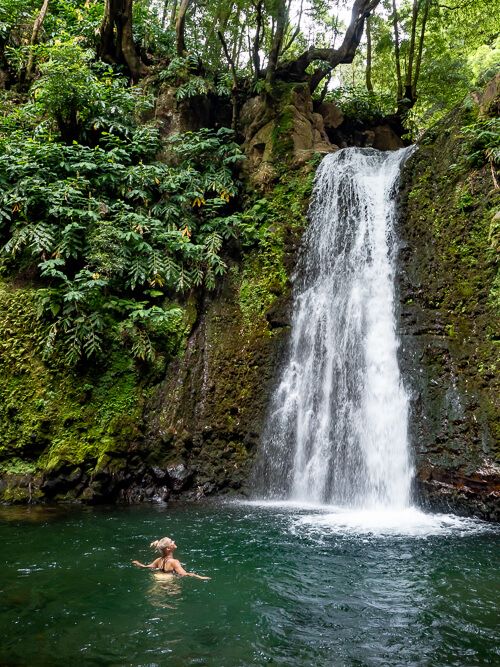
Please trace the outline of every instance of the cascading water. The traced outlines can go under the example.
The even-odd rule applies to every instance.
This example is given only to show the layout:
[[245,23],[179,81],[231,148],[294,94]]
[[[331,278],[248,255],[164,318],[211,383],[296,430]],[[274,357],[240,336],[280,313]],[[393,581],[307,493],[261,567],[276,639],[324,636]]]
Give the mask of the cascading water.
[[407,438],[408,398],[401,381],[398,365],[394,309],[394,270],[396,243],[394,228],[396,188],[401,165],[411,148],[389,153],[370,149],[348,148],[326,156],[318,169],[310,212],[310,221],[295,278],[293,314],[290,348],[279,386],[272,400],[257,477],[262,490],[268,497],[337,504],[352,507],[403,509],[409,505],[412,474]]

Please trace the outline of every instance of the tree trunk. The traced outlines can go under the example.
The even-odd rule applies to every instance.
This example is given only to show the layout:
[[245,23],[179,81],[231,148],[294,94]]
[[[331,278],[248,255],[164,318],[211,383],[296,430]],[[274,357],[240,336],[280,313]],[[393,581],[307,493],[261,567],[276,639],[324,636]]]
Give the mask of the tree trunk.
[[400,48],[399,32],[398,23],[398,15],[396,5],[396,0],[392,0],[393,16],[394,38],[394,48],[396,68],[397,82],[397,99],[398,105],[403,95],[403,89],[401,69]]
[[366,65],[365,80],[366,78],[366,88],[369,93],[373,93],[373,86],[371,77],[372,57],[371,27],[371,22],[369,18],[367,18],[366,23],[367,50]]
[[181,0],[176,20],[176,28],[177,50],[177,55],[181,57],[185,55],[186,51],[185,36],[185,22],[187,11],[191,0]]
[[[414,0],[413,5],[409,52],[407,70],[405,79],[404,98],[398,100],[398,113],[404,116],[415,104],[417,100],[417,86],[419,78],[425,38],[426,25],[430,8],[430,0]],[[419,13],[423,6],[423,11],[418,41],[417,45],[417,32]]]
[[99,42],[97,50],[98,57],[104,61],[112,64],[118,62],[119,58],[119,53],[117,53],[116,45],[114,37],[115,23],[118,12],[117,0],[105,0],[104,14],[100,28]]
[[263,19],[262,11],[263,7],[263,0],[259,0],[254,6],[256,11],[256,27],[255,34],[252,47],[252,59],[254,70],[255,79],[259,78],[260,72],[260,57],[259,52],[262,33]]
[[174,0],[170,17],[170,29],[174,29],[176,24],[177,8],[177,4],[178,4],[177,0]]
[[266,82],[271,83],[274,81],[277,65],[283,42],[286,27],[288,19],[288,12],[285,0],[281,0],[278,8],[271,50],[269,56],[268,65],[266,75]]
[[430,0],[425,0],[424,11],[423,15],[417,55],[416,59],[415,72],[413,78],[412,94],[412,98],[416,101],[417,97],[417,86],[419,78],[425,37],[426,26],[429,13],[430,9]]
[[227,44],[221,31],[218,31],[218,36],[222,46],[224,53],[229,64],[233,83],[231,92],[232,106],[232,120],[231,127],[235,132],[237,128],[238,110],[238,104],[237,100],[238,88],[238,82],[235,64],[233,59],[229,51]]
[[[416,34],[419,9],[419,0],[413,0],[412,17],[408,58],[408,62],[405,80],[405,97],[411,99],[412,80],[413,70],[413,65],[415,54]],[[406,95],[410,90],[410,96]]]
[[[217,9],[216,14],[213,19],[212,25],[205,37],[204,53],[202,59],[204,61],[208,60],[211,46],[215,35],[219,36],[219,32],[223,35],[225,33],[233,7],[233,2],[229,2],[227,3],[220,3]],[[212,65],[215,70],[218,70],[220,64],[221,54],[221,44],[217,43],[219,48],[217,48],[213,44]]]
[[[275,77],[290,81],[309,81],[311,90],[315,89],[327,74],[338,65],[352,63],[363,33],[365,20],[380,2],[380,0],[354,0],[352,8],[351,19],[342,43],[339,48],[321,48],[311,47],[296,59],[277,67]],[[326,62],[329,66],[325,68],[318,68],[311,76],[306,73],[308,66],[313,62],[320,60]]]
[[137,53],[133,39],[132,20],[133,0],[123,0],[124,11],[122,15],[121,32],[121,46],[124,57],[132,76],[133,81],[137,82],[141,77],[147,73],[147,68],[141,60]]
[[133,39],[132,19],[133,13],[133,0],[105,0],[105,8],[100,30],[100,37],[98,51],[98,56],[106,62],[114,64],[125,64],[128,68],[134,83],[147,73],[147,69],[138,54]]
[[34,22],[30,43],[31,48],[30,51],[25,75],[25,79],[29,81],[33,77],[34,63],[34,47],[38,40],[38,36],[48,10],[49,0],[44,0],[42,6],[38,15]]
[[164,0],[163,3],[163,7],[161,21],[161,25],[163,30],[165,30],[166,26],[167,12],[168,10],[169,0]]
[[[301,27],[301,22],[303,11],[303,0],[301,0],[297,22],[296,28],[292,34],[283,48],[281,52],[282,55],[291,47],[297,37],[300,33]],[[288,13],[290,12],[291,2],[288,2]]]
[[[232,59],[235,64],[235,67],[238,68],[241,51],[245,34],[243,30],[239,30],[239,38],[234,39],[232,53]],[[239,0],[237,3],[236,14],[236,24],[240,26],[240,21],[242,10],[243,0]]]

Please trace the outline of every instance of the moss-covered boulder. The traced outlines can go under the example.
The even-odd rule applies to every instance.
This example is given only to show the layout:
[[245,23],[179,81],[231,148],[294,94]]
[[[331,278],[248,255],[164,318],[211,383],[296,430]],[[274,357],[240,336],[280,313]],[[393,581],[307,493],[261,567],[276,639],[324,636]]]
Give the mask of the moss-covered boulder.
[[245,167],[248,179],[251,183],[265,187],[274,180],[278,171],[286,164],[292,169],[306,164],[317,154],[324,154],[338,150],[337,146],[331,143],[325,130],[324,119],[321,114],[314,111],[310,90],[307,84],[287,84],[280,82],[273,87],[272,91],[250,98],[241,109],[240,121],[245,140],[243,147],[248,159]]

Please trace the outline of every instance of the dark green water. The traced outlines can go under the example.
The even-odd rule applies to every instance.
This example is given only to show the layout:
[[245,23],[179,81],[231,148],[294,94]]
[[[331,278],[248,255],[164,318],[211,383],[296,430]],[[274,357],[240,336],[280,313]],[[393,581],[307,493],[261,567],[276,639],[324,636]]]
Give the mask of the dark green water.
[[[402,520],[403,535],[379,522],[357,517],[332,516],[320,510],[246,505],[210,504],[193,506],[53,510],[4,508],[0,512],[0,539],[3,567],[0,573],[0,665],[170,665],[242,666],[247,665],[321,666],[338,665],[500,665],[497,605],[500,580],[500,532],[494,527],[454,519]],[[190,569],[213,577],[209,582],[177,577],[166,583],[158,583],[149,571],[136,569],[129,564],[134,557],[149,563],[153,558],[148,542],[165,535],[174,537],[179,547],[177,556]]]

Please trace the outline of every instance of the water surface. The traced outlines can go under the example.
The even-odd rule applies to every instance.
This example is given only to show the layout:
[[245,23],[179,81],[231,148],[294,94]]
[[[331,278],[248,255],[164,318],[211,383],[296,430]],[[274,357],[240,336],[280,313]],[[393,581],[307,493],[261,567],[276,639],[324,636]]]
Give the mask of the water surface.
[[[497,609],[499,583],[500,529],[480,522],[413,514],[395,517],[318,507],[246,504],[206,504],[190,506],[76,509],[8,508],[0,509],[0,541],[4,565],[0,573],[0,665],[202,665],[219,666],[272,665],[294,666],[367,665],[498,665],[500,661]],[[153,560],[148,542],[164,535],[173,536],[179,545],[178,556],[188,569],[213,576],[211,582],[177,578],[158,583],[150,572],[131,567],[130,559]]]

